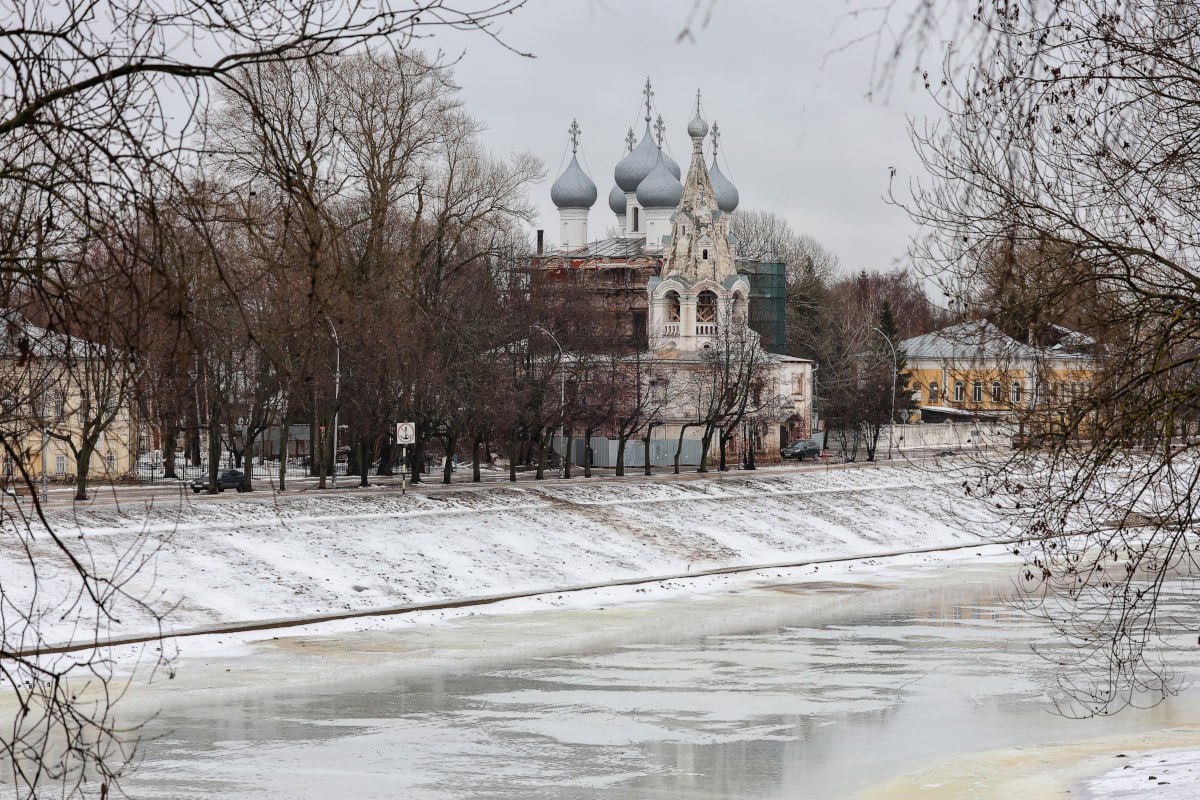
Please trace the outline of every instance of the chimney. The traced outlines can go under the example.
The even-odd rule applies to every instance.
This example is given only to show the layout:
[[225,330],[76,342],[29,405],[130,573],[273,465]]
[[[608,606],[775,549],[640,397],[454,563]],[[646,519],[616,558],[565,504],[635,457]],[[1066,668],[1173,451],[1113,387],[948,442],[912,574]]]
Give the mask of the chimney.
[[544,229],[538,229],[536,233],[536,252],[539,256],[543,253],[544,245]]

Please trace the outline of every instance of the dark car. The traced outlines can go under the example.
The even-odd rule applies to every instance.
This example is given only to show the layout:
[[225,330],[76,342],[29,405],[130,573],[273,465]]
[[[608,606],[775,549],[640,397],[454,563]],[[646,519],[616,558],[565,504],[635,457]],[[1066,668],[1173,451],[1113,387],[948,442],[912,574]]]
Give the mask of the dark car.
[[821,454],[822,447],[813,440],[809,439],[802,439],[791,442],[781,450],[781,457],[786,460],[789,459],[794,459],[802,461],[807,457],[815,459]]
[[[231,469],[220,472],[217,479],[217,489],[219,492],[229,488],[235,489],[240,492],[242,489],[243,473],[239,470],[235,470]],[[207,480],[197,480],[191,482],[190,486],[194,493],[198,493],[209,490],[209,485]]]

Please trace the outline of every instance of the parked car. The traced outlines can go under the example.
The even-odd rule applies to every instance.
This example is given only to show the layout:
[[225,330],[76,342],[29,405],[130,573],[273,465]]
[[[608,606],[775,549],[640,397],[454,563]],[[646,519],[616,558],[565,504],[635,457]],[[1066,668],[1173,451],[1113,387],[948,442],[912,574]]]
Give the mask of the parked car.
[[822,447],[813,440],[809,439],[800,439],[792,442],[781,449],[781,457],[786,460],[791,459],[802,461],[807,457],[815,459],[821,454]]
[[[230,469],[221,471],[218,476],[217,481],[217,491],[222,492],[229,487],[240,492],[242,491],[243,472],[239,470]],[[209,490],[209,484],[207,479],[191,481],[190,486],[194,493],[198,493]]]

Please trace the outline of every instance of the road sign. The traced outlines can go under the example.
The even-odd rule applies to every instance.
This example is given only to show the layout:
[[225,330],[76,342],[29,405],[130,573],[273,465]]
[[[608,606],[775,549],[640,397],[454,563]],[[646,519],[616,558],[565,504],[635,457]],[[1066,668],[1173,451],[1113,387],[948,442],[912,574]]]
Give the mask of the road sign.
[[396,443],[400,445],[410,445],[415,444],[416,436],[415,423],[411,422],[400,422],[396,424]]

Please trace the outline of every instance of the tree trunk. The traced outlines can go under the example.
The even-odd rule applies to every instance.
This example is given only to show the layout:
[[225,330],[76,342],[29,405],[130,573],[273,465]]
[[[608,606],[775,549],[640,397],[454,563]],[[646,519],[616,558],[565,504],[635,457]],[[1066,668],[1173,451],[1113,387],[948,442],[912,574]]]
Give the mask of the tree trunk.
[[282,492],[286,491],[287,464],[288,460],[290,440],[290,426],[289,422],[291,412],[290,399],[285,400],[285,413],[280,428],[280,450],[279,455],[280,461],[278,490]]
[[727,445],[730,440],[725,434],[723,430],[718,430],[719,458],[719,463],[718,468],[719,472],[723,472],[727,471],[726,453]]
[[360,487],[369,487],[369,477],[371,461],[369,448],[370,440],[364,436],[358,436],[357,454],[359,482]]
[[644,474],[648,476],[652,475],[651,452],[651,446],[653,425],[648,425],[643,439],[644,459]]
[[94,451],[94,444],[84,439],[78,451],[74,454],[76,458],[75,491],[74,500],[83,501],[88,499],[87,490],[88,474],[92,455]]
[[445,452],[445,456],[443,468],[442,483],[447,485],[452,482],[453,460],[457,444],[457,437],[455,432],[448,427],[442,438]]
[[472,463],[472,482],[478,483],[481,482],[481,462],[480,449],[483,444],[483,434],[480,432],[475,432],[473,440]]
[[746,444],[746,453],[745,469],[750,470],[756,470],[755,454],[754,447],[754,438],[753,434],[748,434]]
[[572,461],[571,457],[573,441],[573,428],[564,428],[565,444],[562,463],[563,473],[563,477],[567,479],[571,479],[571,471]]
[[177,479],[175,468],[176,464],[175,435],[176,430],[173,425],[164,422],[161,428],[163,433],[160,445],[163,454],[164,474],[164,478],[171,479]]
[[410,465],[411,473],[411,484],[418,484],[422,482],[421,475],[421,468],[424,457],[424,448],[425,442],[424,438],[419,437],[411,448],[411,461]]
[[545,467],[547,460],[547,449],[545,445],[544,436],[539,435],[538,448],[538,457],[536,467],[535,480],[544,480]]
[[592,457],[591,442],[596,427],[592,426],[585,430],[584,467],[584,475],[586,479],[592,477]]
[[690,427],[694,427],[694,425],[686,424],[681,427],[677,443],[677,447],[674,456],[674,467],[673,474],[679,474],[680,470],[680,459],[685,433]]
[[517,479],[516,474],[516,465],[519,454],[519,447],[520,443],[518,437],[517,430],[514,428],[510,430],[508,444],[509,466],[509,481],[515,483]]
[[219,472],[221,451],[221,440],[219,427],[215,422],[218,416],[215,402],[210,409],[210,418],[208,442],[208,494],[216,494],[220,491],[217,482]]
[[702,437],[702,448],[700,456],[700,463],[697,472],[704,473],[708,472],[707,461],[709,451],[714,431],[714,426],[710,425],[706,425],[704,433]]
[[624,477],[625,471],[625,450],[628,437],[625,433],[619,431],[618,438],[618,446],[616,464],[616,470],[615,475],[618,477]]

